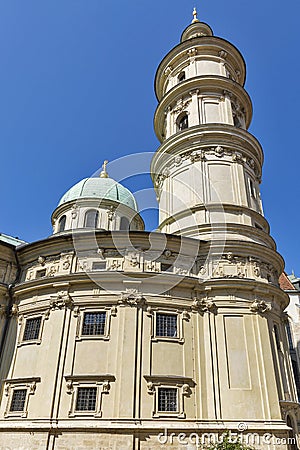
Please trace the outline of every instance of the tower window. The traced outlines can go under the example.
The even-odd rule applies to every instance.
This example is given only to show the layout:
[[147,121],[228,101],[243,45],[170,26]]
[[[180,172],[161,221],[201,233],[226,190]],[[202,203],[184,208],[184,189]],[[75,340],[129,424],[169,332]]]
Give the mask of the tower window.
[[182,71],[178,76],[178,82],[182,82],[183,81],[186,79],[186,75],[184,71]]
[[99,215],[98,211],[94,210],[90,210],[85,213],[84,227],[87,228],[97,228]]
[[12,412],[20,412],[24,411],[25,404],[27,392],[27,389],[14,389],[11,402],[9,411]]
[[177,388],[158,388],[158,411],[161,412],[177,412],[178,408],[177,404],[178,402],[177,398],[178,396],[178,392]]
[[185,114],[178,117],[177,122],[178,131],[181,131],[187,128],[188,128],[188,118],[187,114]]
[[106,317],[106,313],[104,312],[88,312],[84,314],[82,331],[82,335],[92,336],[95,335],[104,335],[105,329]]
[[60,218],[58,228],[58,232],[61,232],[65,230],[66,220],[66,216],[64,215]]
[[95,411],[96,409],[97,388],[95,387],[79,387],[77,391],[76,407],[76,411]]
[[120,230],[129,230],[129,221],[126,217],[122,217],[120,223]]
[[161,337],[177,337],[177,315],[175,314],[167,314],[157,313],[156,316],[156,336]]
[[31,318],[26,320],[26,323],[23,336],[23,341],[37,340],[39,338],[40,330],[42,319],[41,315],[40,317]]
[[251,197],[256,198],[256,194],[253,181],[251,181],[253,180],[249,178],[249,182],[250,192]]

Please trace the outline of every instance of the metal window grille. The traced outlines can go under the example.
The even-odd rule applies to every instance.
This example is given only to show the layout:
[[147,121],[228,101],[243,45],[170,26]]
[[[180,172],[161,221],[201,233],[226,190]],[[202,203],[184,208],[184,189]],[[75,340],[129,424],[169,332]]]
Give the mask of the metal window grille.
[[40,328],[42,319],[42,317],[37,317],[35,318],[27,319],[23,336],[23,341],[34,340],[38,339],[39,337]]
[[178,392],[176,388],[158,388],[158,411],[163,412],[174,412],[178,411],[177,404],[177,400]]
[[10,406],[10,411],[13,412],[17,412],[24,411],[26,397],[27,393],[27,389],[14,389],[13,391],[12,400]]
[[81,387],[83,388],[78,388],[77,393],[76,407],[76,411],[95,411],[96,409],[97,388],[95,387]]
[[82,335],[104,335],[105,330],[106,314],[105,312],[92,312],[90,313],[84,313],[83,325],[82,330]]
[[160,313],[156,315],[156,336],[171,337],[177,337],[177,315],[169,314],[160,314]]

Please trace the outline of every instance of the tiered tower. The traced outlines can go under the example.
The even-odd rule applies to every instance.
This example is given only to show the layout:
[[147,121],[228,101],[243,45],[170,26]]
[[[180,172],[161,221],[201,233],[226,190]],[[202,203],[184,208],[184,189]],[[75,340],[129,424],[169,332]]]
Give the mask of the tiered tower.
[[[289,298],[278,286],[278,276],[282,273],[284,264],[269,233],[269,226],[262,213],[259,191],[263,155],[259,142],[247,131],[252,115],[251,102],[243,87],[245,79],[245,63],[238,50],[225,40],[214,36],[210,27],[198,21],[195,11],[193,23],[183,32],[181,42],[164,58],[157,71],[155,87],[159,103],[155,116],[155,129],[161,143],[152,161],[152,172],[160,210],[159,233],[146,233],[133,194],[107,175],[105,163],[100,177],[82,180],[66,193],[52,215],[53,235],[46,239],[3,251],[5,261],[12,261],[13,270],[1,285],[1,318],[0,329],[2,344],[0,367],[2,386],[0,410],[0,448],[31,450],[96,449],[127,449],[138,450],[201,448],[204,440],[219,438],[225,430],[241,434],[257,449],[291,450],[286,438],[296,436],[299,411],[288,349],[284,312]],[[12,277],[18,269],[14,284]]]

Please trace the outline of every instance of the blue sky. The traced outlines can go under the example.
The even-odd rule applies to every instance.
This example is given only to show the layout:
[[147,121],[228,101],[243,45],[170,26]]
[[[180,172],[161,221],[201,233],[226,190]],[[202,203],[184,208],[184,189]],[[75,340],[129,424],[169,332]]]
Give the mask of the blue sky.
[[[240,49],[247,63],[247,75],[246,88],[253,100],[254,114],[250,130],[262,143],[265,155],[262,190],[265,214],[271,225],[271,233],[286,261],[286,270],[300,273],[299,254],[299,208],[297,202],[299,190],[300,145],[297,138],[300,121],[299,100],[300,96],[299,69],[299,22],[300,6],[296,1],[281,2],[272,0],[244,2],[240,0],[219,0],[202,2],[173,0],[156,1],[52,0],[0,0],[0,102],[1,202],[0,231],[30,241],[51,235],[50,217],[63,193],[77,181],[94,173],[106,158],[112,160],[133,153],[154,151],[159,146],[152,127],[156,101],[153,89],[153,82],[157,66],[164,55],[179,42],[181,32],[190,22],[192,9],[196,5],[200,19],[210,24],[215,34],[229,40]],[[125,181],[126,185],[133,189],[150,187],[149,177],[144,176]],[[153,211],[145,216],[150,229],[153,223]]]

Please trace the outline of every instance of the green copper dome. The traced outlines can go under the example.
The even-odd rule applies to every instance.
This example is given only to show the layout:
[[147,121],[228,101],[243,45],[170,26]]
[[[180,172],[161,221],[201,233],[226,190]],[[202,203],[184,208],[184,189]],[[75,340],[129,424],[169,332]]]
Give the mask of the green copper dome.
[[90,198],[111,200],[127,206],[138,212],[136,200],[131,192],[126,188],[111,178],[105,177],[98,177],[96,178],[86,178],[77,183],[64,194],[59,203],[61,205],[67,202],[84,198]]

